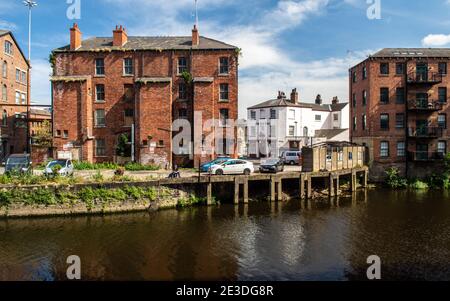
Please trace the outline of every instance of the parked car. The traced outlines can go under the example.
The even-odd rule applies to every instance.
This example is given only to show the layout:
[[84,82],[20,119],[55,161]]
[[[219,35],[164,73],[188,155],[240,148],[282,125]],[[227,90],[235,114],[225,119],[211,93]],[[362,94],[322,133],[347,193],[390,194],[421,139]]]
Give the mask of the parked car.
[[32,172],[32,165],[31,158],[29,154],[12,154],[14,155],[10,155],[6,161],[5,166],[5,173],[28,173]]
[[282,159],[285,164],[296,165],[300,164],[301,151],[286,151],[281,153],[280,159]]
[[254,168],[253,163],[248,161],[235,159],[234,159],[226,161],[220,164],[214,165],[211,168],[211,174],[217,175],[236,174],[240,174],[249,175],[254,172]]
[[214,165],[221,164],[227,161],[232,160],[230,159],[232,158],[223,156],[224,157],[219,157],[216,159],[212,161],[205,163],[200,166],[200,171],[203,172],[209,172],[210,168]]
[[284,170],[284,162],[282,159],[274,158],[270,158],[272,159],[268,159],[261,163],[259,169],[261,173],[272,173],[283,172]]
[[73,164],[71,160],[63,159],[59,159],[61,160],[56,160],[49,162],[44,170],[44,175],[48,176],[53,175],[54,169],[55,167],[59,165],[61,167],[57,173],[61,176],[70,176],[74,174],[74,168]]

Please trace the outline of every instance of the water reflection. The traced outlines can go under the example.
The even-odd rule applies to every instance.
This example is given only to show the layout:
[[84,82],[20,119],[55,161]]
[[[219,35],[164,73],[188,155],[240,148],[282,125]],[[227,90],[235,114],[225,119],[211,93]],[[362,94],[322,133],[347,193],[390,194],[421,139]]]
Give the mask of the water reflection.
[[450,202],[448,193],[440,191],[421,193],[402,191],[368,190],[320,202],[294,201],[283,203],[264,202],[238,206],[226,205],[214,207],[97,217],[89,217],[13,220],[0,220],[0,280],[56,280],[65,278],[67,256],[74,254],[80,256],[82,265],[82,276],[84,280],[282,280],[331,280],[364,279],[367,266],[366,260],[369,255],[376,254],[382,258],[382,275],[384,279],[450,279]]

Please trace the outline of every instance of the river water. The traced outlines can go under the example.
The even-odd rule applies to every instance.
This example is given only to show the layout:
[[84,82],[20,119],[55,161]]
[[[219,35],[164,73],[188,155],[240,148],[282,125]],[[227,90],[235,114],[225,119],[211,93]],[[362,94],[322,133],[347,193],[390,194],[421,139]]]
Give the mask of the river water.
[[117,215],[64,218],[45,218],[0,220],[0,280],[65,280],[67,267],[66,258],[70,255],[78,255],[81,260],[81,276],[85,280],[366,280],[367,256],[378,255],[381,259],[382,280],[450,280],[450,194],[440,191],[426,192],[391,191],[387,190],[357,191],[352,197],[342,197],[330,204],[327,200],[302,205],[300,201],[277,203],[261,202],[238,206],[231,205]]

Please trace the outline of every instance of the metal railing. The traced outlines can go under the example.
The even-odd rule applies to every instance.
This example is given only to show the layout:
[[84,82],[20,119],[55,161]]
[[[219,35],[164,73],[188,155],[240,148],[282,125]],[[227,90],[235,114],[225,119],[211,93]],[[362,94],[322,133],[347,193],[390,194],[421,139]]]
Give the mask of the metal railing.
[[442,152],[437,152],[421,151],[418,151],[414,152],[408,152],[408,156],[409,160],[414,161],[432,161],[441,160],[444,158],[445,154]]
[[412,128],[408,128],[408,136],[410,137],[414,137],[421,138],[419,137],[428,138],[437,138],[442,137],[443,133],[443,128],[439,127],[430,127],[426,126],[424,127]]
[[408,74],[407,79],[408,83],[429,83],[429,84],[442,82],[442,74],[435,72],[412,72]]
[[409,100],[408,103],[408,109],[410,110],[414,110],[433,111],[437,111],[442,110],[443,106],[442,102],[431,100]]

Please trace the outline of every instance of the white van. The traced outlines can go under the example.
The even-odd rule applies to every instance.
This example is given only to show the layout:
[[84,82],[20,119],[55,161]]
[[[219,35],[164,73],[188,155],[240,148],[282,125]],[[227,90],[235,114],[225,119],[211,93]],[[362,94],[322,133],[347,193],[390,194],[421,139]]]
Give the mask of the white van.
[[281,153],[280,158],[283,160],[284,164],[297,165],[300,163],[301,151],[285,151]]

